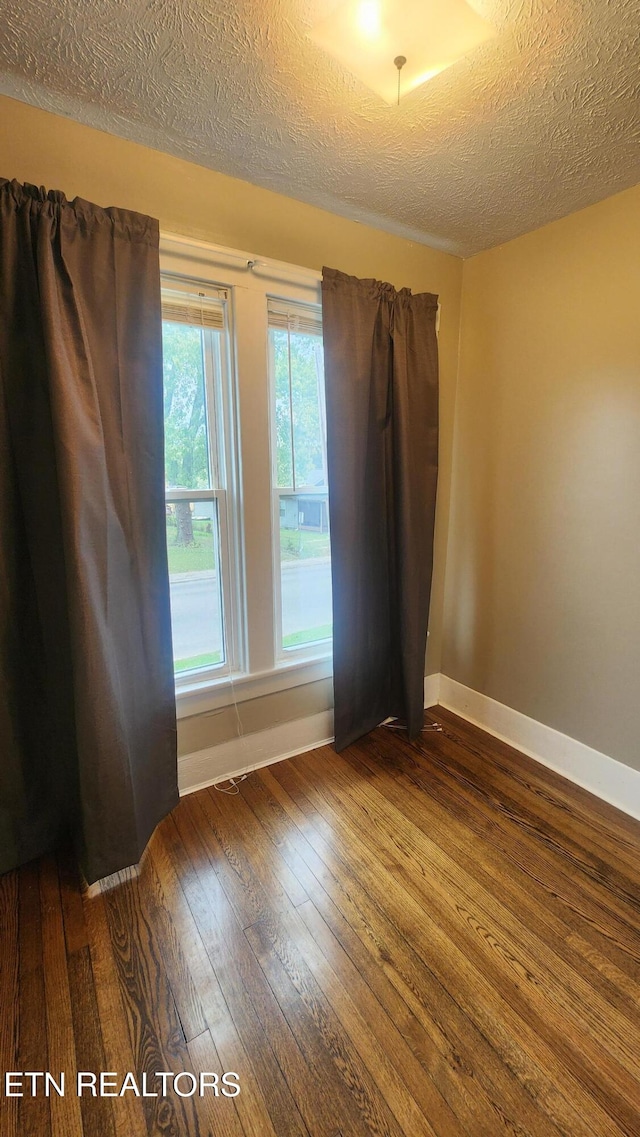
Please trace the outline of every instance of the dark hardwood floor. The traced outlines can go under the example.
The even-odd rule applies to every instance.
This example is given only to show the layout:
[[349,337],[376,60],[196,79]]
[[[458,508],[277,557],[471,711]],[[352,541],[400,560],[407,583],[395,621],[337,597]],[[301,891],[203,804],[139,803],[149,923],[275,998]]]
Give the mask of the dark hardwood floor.
[[[444,729],[410,745],[398,731],[378,730],[340,756],[326,747],[250,774],[236,797],[211,789],[188,796],[157,830],[136,878],[123,874],[119,884],[92,897],[82,892],[70,858],[49,858],[0,879],[0,1069],[66,1074],[64,1097],[21,1078],[22,1098],[0,1096],[1,1137],[206,1137],[463,1137],[637,1137],[640,1132],[640,825],[443,709],[432,711]],[[106,1088],[117,1095],[129,1071],[139,1092],[146,1072],[148,1096],[76,1096],[76,1071],[111,1073]],[[189,1094],[193,1079],[171,1079],[181,1072],[237,1073],[241,1095]],[[155,1072],[171,1072],[164,1097]]]

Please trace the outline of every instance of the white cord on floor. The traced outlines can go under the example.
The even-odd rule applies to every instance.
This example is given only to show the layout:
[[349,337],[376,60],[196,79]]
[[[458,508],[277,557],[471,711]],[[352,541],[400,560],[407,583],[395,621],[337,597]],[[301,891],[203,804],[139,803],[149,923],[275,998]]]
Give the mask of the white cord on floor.
[[234,788],[228,789],[223,788],[222,783],[214,783],[213,787],[216,791],[230,795],[235,795],[239,794],[239,787],[238,783],[244,780],[249,776],[246,772],[236,777],[233,777],[223,780],[229,783]]
[[[406,731],[406,725],[401,724],[395,719],[390,719],[384,721],[381,725],[388,729],[397,730],[402,730]],[[443,732],[443,727],[437,723],[431,723],[429,724],[424,724],[420,732]]]

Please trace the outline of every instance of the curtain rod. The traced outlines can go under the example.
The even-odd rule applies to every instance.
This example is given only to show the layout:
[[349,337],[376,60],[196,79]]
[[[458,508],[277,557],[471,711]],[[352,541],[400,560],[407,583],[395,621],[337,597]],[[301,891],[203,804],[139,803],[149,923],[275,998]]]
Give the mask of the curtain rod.
[[321,273],[250,253],[163,231],[160,236],[161,251],[170,251],[165,245],[174,244],[207,253],[207,259],[221,265],[235,264],[238,268],[242,268],[246,271],[271,277],[275,279],[289,279],[315,289],[321,282]]
[[[171,251],[167,249],[163,250],[163,243],[173,243],[206,253],[207,259],[222,266],[228,266],[230,262],[238,267],[255,274],[261,274],[276,280],[280,279],[316,290],[321,283],[322,274],[313,270],[309,270],[284,262],[258,257],[256,255],[173,233],[160,231],[160,251]],[[441,307],[439,302],[436,314],[436,334],[439,334]]]

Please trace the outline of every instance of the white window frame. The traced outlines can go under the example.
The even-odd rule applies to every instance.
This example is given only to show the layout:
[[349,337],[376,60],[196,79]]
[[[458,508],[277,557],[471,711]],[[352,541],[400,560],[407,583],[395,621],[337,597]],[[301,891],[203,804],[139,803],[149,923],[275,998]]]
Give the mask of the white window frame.
[[[332,641],[287,651],[286,658],[278,658],[279,561],[276,574],[275,550],[279,543],[279,516],[275,525],[272,471],[271,400],[267,314],[267,297],[320,304],[320,275],[282,262],[258,259],[250,254],[164,233],[160,245],[161,274],[176,281],[200,283],[204,289],[225,289],[228,297],[228,362],[230,378],[224,437],[234,439],[232,468],[226,470],[231,501],[227,513],[235,529],[231,543],[221,537],[221,551],[230,546],[237,551],[227,566],[231,609],[226,619],[230,646],[234,628],[239,630],[223,674],[219,665],[205,672],[188,672],[176,680],[177,717],[181,718],[326,678],[332,674]],[[219,491],[179,491],[189,500],[214,497]]]
[[[316,496],[324,498],[328,497],[328,485],[322,487],[301,485],[283,487],[277,485],[276,440],[275,401],[275,365],[270,341],[268,341],[268,358],[270,413],[270,429],[272,460],[271,476],[272,480],[272,523],[274,536],[272,541],[274,584],[274,644],[275,656],[278,662],[291,661],[298,659],[322,659],[332,654],[332,637],[297,647],[284,647],[282,641],[282,605],[280,539],[280,502],[283,497],[311,497]],[[272,289],[267,292],[267,301],[272,300],[295,306],[296,303],[313,303],[308,295],[303,298],[294,298],[290,295],[284,296]],[[292,466],[295,481],[295,463],[292,440]],[[323,412],[326,416],[323,397]]]
[[295,647],[284,647],[282,640],[282,607],[281,564],[279,543],[280,537],[280,502],[283,497],[303,497],[308,498],[315,496],[327,499],[327,487],[310,487],[302,486],[295,489],[287,487],[278,487],[273,485],[273,506],[272,521],[274,537],[273,544],[274,602],[274,645],[275,655],[278,662],[293,661],[300,659],[322,659],[332,654],[332,637]]
[[203,364],[205,391],[206,434],[211,487],[203,489],[169,489],[165,491],[165,501],[172,504],[181,501],[214,503],[217,511],[220,566],[219,586],[223,627],[224,661],[194,672],[175,673],[176,692],[189,688],[196,674],[200,683],[216,682],[232,674],[242,666],[244,639],[243,606],[238,584],[242,578],[239,543],[233,502],[237,494],[238,472],[237,442],[235,429],[233,368],[231,351],[232,333],[228,291],[199,280],[185,280],[164,272],[160,277],[164,297],[168,289],[176,295],[183,292],[185,301],[201,299],[204,305],[212,301],[221,308],[223,323],[220,336],[213,341],[218,329],[203,326]]

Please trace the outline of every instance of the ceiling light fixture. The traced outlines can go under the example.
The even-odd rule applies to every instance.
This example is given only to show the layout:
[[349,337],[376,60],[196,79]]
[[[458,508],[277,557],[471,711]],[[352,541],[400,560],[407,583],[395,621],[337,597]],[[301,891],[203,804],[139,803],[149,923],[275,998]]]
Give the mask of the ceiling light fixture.
[[456,62],[476,47],[496,35],[495,29],[465,0],[345,0],[311,32],[311,38],[356,75],[390,105],[400,101],[400,70],[403,96]]
[[398,71],[397,106],[400,102],[401,92],[401,72],[403,67],[407,61],[404,55],[395,56],[394,63]]

